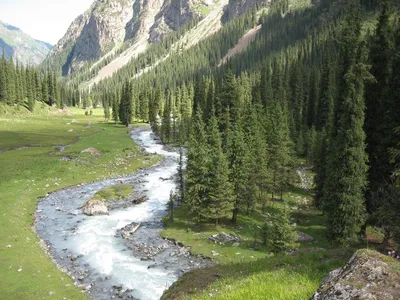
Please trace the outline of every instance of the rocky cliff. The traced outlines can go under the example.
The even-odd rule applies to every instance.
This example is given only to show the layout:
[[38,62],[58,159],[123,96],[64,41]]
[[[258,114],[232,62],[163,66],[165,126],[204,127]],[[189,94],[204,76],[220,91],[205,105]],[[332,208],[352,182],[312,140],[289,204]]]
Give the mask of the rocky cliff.
[[19,62],[25,65],[28,64],[37,65],[42,62],[47,55],[51,47],[51,45],[41,41],[36,40],[31,37],[27,34],[22,31],[18,28],[0,21],[0,52],[4,51],[7,59],[13,58],[14,60]]
[[64,36],[51,51],[48,57],[48,61],[57,62],[61,64],[65,76],[80,69],[85,62],[96,61],[105,55],[120,48],[124,45],[130,45],[141,39],[144,43],[158,42],[168,33],[179,28],[195,18],[202,18],[197,8],[201,4],[200,0],[96,0],[89,9],[72,23]]
[[312,300],[344,300],[349,299],[392,300],[400,299],[400,263],[390,257],[386,256],[374,251],[366,250],[359,250],[343,268],[332,271],[322,283]]

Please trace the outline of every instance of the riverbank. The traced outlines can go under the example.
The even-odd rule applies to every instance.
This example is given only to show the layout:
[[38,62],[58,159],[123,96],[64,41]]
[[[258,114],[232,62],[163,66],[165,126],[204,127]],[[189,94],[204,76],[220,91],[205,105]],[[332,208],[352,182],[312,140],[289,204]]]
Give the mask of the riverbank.
[[[32,114],[24,112],[0,116],[0,162],[1,168],[0,181],[0,267],[2,274],[0,281],[1,297],[5,299],[87,299],[87,296],[74,286],[74,281],[59,270],[41,248],[40,241],[36,234],[32,231],[33,217],[39,198],[58,190],[85,182],[90,182],[126,174],[132,174],[138,169],[153,165],[159,161],[159,157],[146,155],[140,149],[131,139],[125,127],[103,122],[102,109],[94,110],[94,115],[85,117],[83,109],[75,109],[70,111],[44,110],[36,109],[40,113]],[[80,152],[92,147],[99,151],[99,156]]]

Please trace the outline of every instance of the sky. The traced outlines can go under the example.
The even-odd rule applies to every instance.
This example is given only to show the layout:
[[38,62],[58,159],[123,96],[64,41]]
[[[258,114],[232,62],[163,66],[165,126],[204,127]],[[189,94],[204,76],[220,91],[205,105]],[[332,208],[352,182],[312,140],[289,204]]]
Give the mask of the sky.
[[34,38],[55,45],[63,36],[74,19],[90,7],[94,0],[0,0],[0,21],[4,22],[19,28]]

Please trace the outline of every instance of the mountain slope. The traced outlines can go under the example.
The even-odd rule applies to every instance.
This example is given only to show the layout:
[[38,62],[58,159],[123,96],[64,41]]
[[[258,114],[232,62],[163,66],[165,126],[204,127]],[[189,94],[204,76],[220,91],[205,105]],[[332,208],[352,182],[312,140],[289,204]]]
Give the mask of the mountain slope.
[[4,49],[5,54],[7,59],[12,58],[16,60],[25,65],[28,64],[38,65],[40,63],[44,60],[49,51],[52,46],[50,44],[40,41],[34,39],[27,34],[22,31],[18,28],[0,21],[0,49]]
[[180,31],[181,35],[199,24],[203,20],[207,20],[207,27],[203,33],[198,29],[192,32],[195,36],[186,36],[185,49],[193,45],[219,30],[223,23],[248,11],[257,6],[263,6],[268,4],[270,0],[242,0],[238,1],[212,0],[96,0],[91,7],[74,21],[64,36],[51,51],[43,64],[44,68],[56,69],[65,76],[71,75],[76,73],[80,76],[85,73],[90,74],[90,78],[95,77],[91,83],[97,82],[111,75],[124,66],[131,60],[147,50],[151,45],[162,42],[172,33]]
[[43,66],[62,68],[63,75],[69,75],[80,69],[88,62],[93,63],[100,61],[108,56],[128,50],[128,58],[145,50],[149,43],[159,42],[166,35],[170,32],[178,29],[192,20],[200,18],[199,7],[203,5],[197,1],[153,0],[96,0],[88,10],[73,22],[65,35],[51,51]]

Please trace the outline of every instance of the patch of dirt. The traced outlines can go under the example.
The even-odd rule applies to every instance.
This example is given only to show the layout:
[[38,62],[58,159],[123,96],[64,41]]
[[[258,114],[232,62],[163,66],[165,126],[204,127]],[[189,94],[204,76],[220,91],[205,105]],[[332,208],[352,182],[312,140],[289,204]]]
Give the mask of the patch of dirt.
[[229,50],[227,54],[223,58],[218,66],[225,64],[229,61],[229,59],[236,55],[241,53],[242,52],[247,49],[247,48],[254,40],[257,34],[261,28],[263,26],[259,25],[249,30],[238,42],[233,48]]

